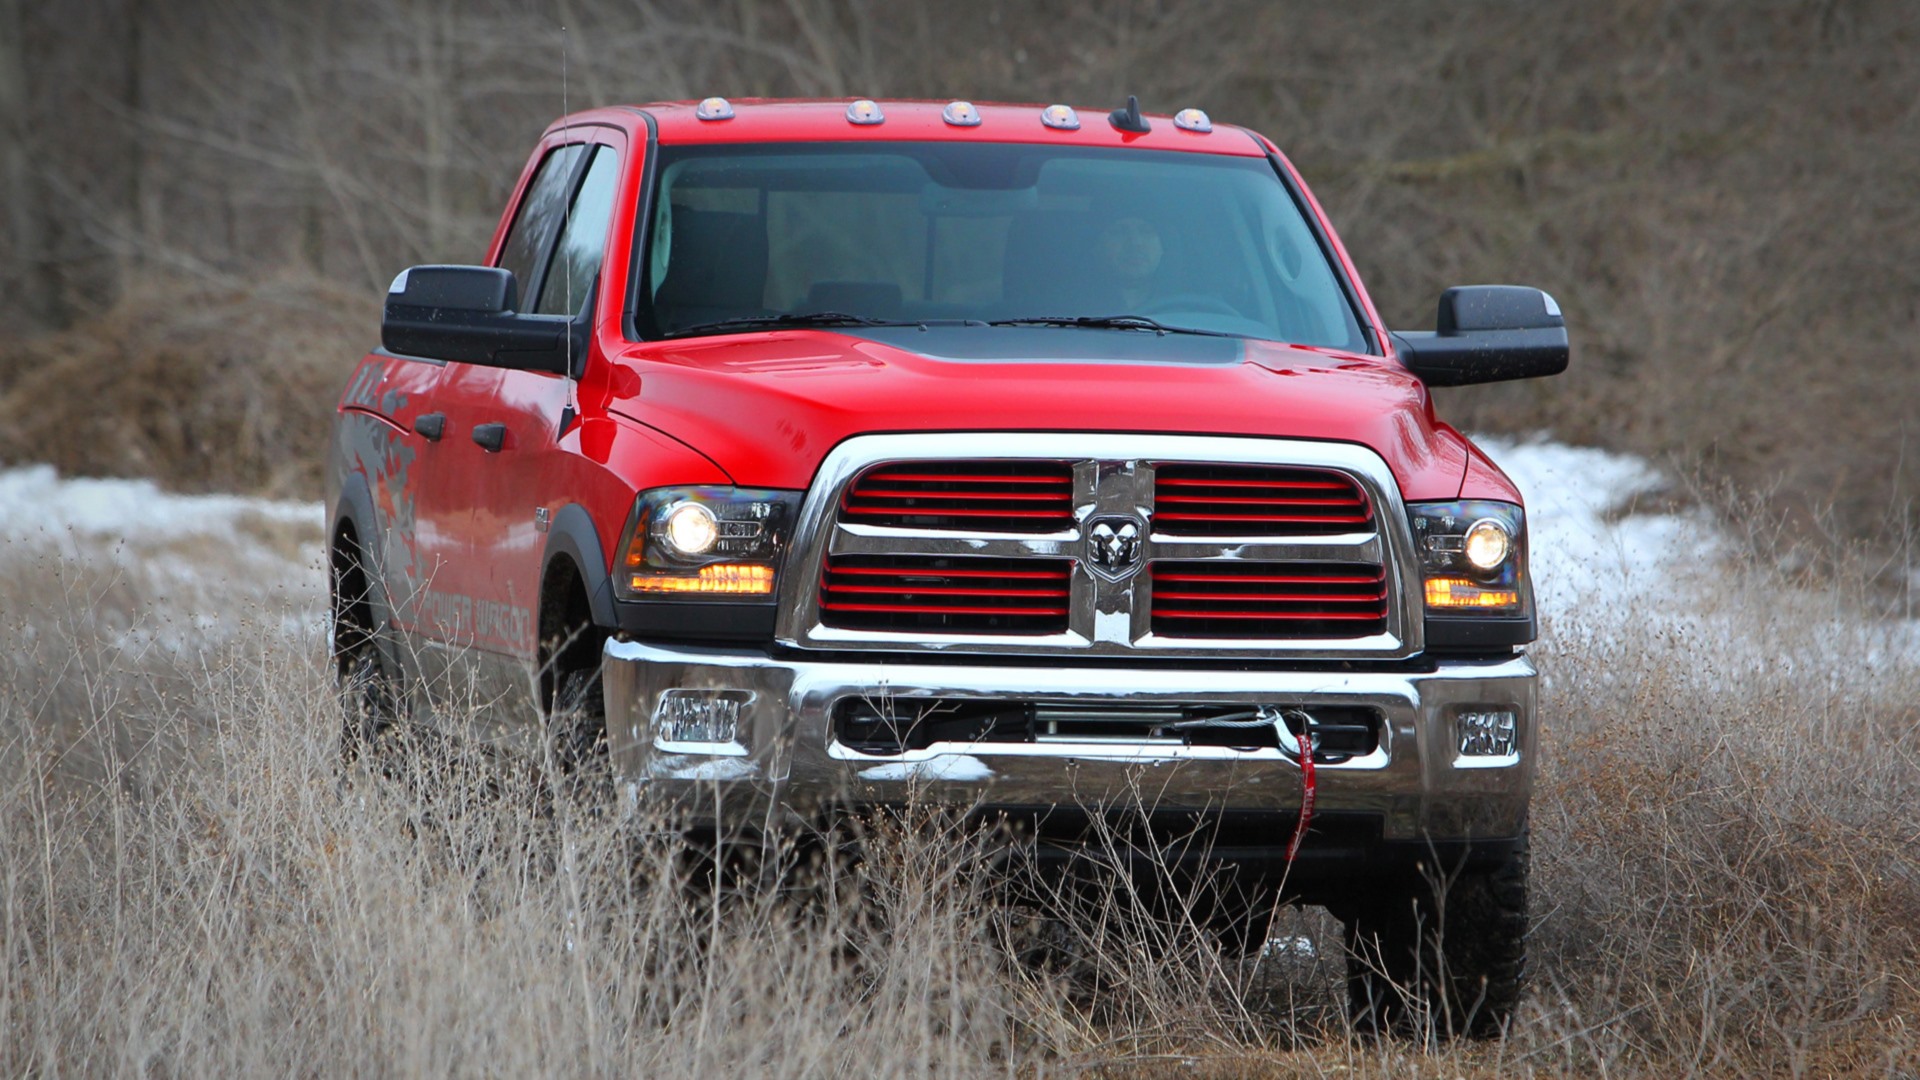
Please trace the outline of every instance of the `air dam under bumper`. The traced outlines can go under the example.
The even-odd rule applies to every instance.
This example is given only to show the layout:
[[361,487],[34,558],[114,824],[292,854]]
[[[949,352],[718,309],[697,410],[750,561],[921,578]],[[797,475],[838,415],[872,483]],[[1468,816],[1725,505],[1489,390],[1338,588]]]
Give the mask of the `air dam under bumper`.
[[[1278,747],[1187,746],[1161,741],[943,742],[894,754],[863,753],[834,738],[834,708],[844,702],[882,703],[909,714],[915,701],[975,700],[1087,707],[1215,706],[1372,709],[1381,718],[1377,749],[1343,762],[1317,765],[1316,815],[1376,818],[1384,840],[1458,840],[1515,837],[1524,829],[1534,770],[1535,669],[1526,657],[1440,661],[1429,671],[1255,671],[1095,667],[1046,667],[828,661],[612,640],[606,647],[604,680],[613,767],[625,791],[647,805],[668,805],[714,825],[749,826],[810,819],[824,805],[904,802],[909,797],[969,807],[1146,805],[1161,810],[1298,812],[1304,788],[1299,764]],[[1460,754],[1459,714],[1510,712],[1515,720],[1511,753]],[[695,710],[708,726],[685,724],[688,702],[725,702]]]

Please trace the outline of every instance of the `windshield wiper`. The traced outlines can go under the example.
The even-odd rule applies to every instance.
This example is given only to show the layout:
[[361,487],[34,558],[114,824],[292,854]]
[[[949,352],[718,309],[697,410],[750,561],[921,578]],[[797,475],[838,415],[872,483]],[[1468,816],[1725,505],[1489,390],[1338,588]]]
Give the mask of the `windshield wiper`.
[[668,336],[677,337],[695,334],[739,330],[800,327],[873,326],[913,326],[919,323],[885,320],[869,316],[831,311],[741,316],[674,328],[668,332]]
[[1042,316],[995,320],[988,324],[994,326],[1049,326],[1106,329],[1146,330],[1162,334],[1169,333],[1233,338],[1243,336],[1225,332],[1164,324],[1144,315],[1123,314],[1108,316]]

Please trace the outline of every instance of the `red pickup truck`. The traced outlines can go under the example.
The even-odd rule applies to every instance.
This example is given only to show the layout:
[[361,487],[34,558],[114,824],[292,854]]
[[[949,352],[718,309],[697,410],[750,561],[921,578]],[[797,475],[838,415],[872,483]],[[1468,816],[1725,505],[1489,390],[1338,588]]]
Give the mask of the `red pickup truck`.
[[557,120],[533,150],[482,266],[417,266],[392,282],[380,337],[344,389],[327,471],[335,654],[346,695],[348,752],[395,724],[454,725],[490,746],[608,771],[622,797],[740,840],[845,809],[933,800],[1020,825],[1042,857],[1072,863],[1090,836],[1125,837],[1189,880],[1230,881],[1207,916],[1223,941],[1257,948],[1275,901],[1326,904],[1346,926],[1353,1015],[1370,1025],[1427,1009],[1451,1032],[1497,1031],[1517,1002],[1525,952],[1528,806],[1535,755],[1534,615],[1520,492],[1474,444],[1435,418],[1428,387],[1553,374],[1568,362],[1565,322],[1550,295],[1510,285],[1448,289],[1431,332],[1386,329],[1328,220],[1273,142],[1200,113],[894,101],[710,100],[590,111]]

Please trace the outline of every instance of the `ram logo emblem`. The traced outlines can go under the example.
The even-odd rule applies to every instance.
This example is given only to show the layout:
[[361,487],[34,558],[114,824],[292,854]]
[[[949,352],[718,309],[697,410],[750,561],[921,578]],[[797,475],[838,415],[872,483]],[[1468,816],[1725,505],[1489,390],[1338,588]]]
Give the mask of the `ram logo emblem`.
[[1093,572],[1110,580],[1117,581],[1128,577],[1138,569],[1141,552],[1141,537],[1139,523],[1127,518],[1096,519],[1088,529],[1088,564]]

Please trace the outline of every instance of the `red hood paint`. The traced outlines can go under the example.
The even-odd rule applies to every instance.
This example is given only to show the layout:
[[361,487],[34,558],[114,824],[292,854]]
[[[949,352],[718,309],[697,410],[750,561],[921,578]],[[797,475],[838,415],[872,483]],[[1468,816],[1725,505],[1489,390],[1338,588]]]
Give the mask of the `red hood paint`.
[[1013,362],[941,360],[841,332],[796,330],[630,345],[606,368],[607,407],[686,443],[706,455],[742,486],[806,489],[826,452],[846,438],[867,433],[931,431],[1086,431],[1267,436],[1360,443],[1379,453],[1393,471],[1408,502],[1458,498],[1472,450],[1458,432],[1434,419],[1426,387],[1392,360],[1248,341],[1238,362],[1204,364],[1061,362],[1040,357]]

